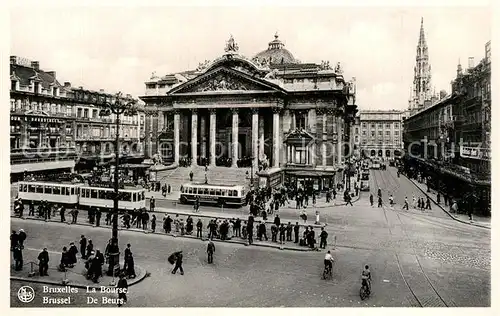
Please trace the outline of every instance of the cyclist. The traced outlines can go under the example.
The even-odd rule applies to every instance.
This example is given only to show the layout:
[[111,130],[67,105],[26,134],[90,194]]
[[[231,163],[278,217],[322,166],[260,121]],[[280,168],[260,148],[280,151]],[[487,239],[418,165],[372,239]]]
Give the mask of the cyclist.
[[330,251],[328,251],[325,256],[324,262],[325,268],[325,270],[329,269],[328,271],[332,272],[333,262],[334,260],[332,255],[331,255]]
[[364,271],[363,269],[361,276],[362,280],[362,286],[366,286],[369,292],[370,291],[371,291],[370,285],[371,281],[371,273],[368,265],[365,265]]

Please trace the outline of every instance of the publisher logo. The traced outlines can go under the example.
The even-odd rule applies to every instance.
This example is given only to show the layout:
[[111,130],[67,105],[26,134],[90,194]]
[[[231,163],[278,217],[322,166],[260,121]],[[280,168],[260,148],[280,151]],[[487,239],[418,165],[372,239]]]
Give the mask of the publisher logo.
[[28,303],[32,301],[33,301],[34,297],[35,297],[35,293],[34,289],[29,286],[21,286],[23,287],[19,288],[17,295],[19,300],[24,303]]

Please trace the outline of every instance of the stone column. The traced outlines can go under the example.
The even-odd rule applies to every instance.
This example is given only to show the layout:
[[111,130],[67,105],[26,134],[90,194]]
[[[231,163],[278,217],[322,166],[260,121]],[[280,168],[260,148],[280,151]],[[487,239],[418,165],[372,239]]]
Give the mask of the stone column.
[[264,149],[265,144],[264,143],[265,138],[264,133],[265,129],[264,128],[264,116],[259,116],[258,129],[259,146],[258,153],[258,159],[262,159],[265,153]]
[[179,128],[180,122],[180,115],[179,111],[175,111],[174,114],[174,162],[178,164],[179,163],[180,149],[180,132]]
[[165,112],[161,111],[158,111],[158,131],[160,132],[164,129],[165,125]]
[[279,131],[280,123],[280,108],[273,108],[273,151],[272,164],[273,168],[278,168],[279,166],[280,141],[280,129]]
[[202,157],[206,158],[206,143],[207,139],[206,130],[206,117],[205,115],[201,115],[200,118],[200,141],[201,139],[200,146],[200,157]]
[[341,164],[342,162],[342,138],[343,140],[342,133],[342,126],[343,122],[341,117],[336,117],[337,121],[337,151],[337,164]]
[[238,139],[238,126],[239,120],[238,109],[233,107],[232,112],[232,163],[231,167],[235,168],[237,167],[238,153],[238,146],[239,148]]
[[215,149],[216,141],[216,109],[210,109],[210,129],[209,133],[210,141],[209,139],[210,147],[210,165],[215,167],[216,163],[216,147]]
[[192,109],[191,122],[192,122],[191,127],[191,156],[192,160],[191,164],[193,165],[197,165],[197,149],[198,141],[197,134],[198,118],[197,111],[196,109]]
[[28,122],[24,120],[26,119],[24,118],[22,118],[21,123],[21,129],[20,146],[21,148],[28,147],[29,147],[29,139],[28,126]]
[[326,149],[327,143],[327,125],[326,127],[327,119],[327,114],[325,113],[323,113],[321,117],[323,124],[323,133],[321,149],[322,151],[322,166],[326,167],[327,165],[327,147]]
[[258,144],[259,138],[259,113],[258,108],[253,108],[252,111],[252,155],[253,157],[252,162],[254,170],[258,170],[259,148],[259,142]]

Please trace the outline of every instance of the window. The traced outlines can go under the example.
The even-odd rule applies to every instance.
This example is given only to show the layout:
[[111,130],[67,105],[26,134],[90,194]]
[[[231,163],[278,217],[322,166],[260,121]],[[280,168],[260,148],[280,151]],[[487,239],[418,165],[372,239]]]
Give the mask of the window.
[[382,128],[382,124],[380,122],[378,125],[378,128]]
[[386,131],[386,136],[390,136],[390,131]]
[[375,131],[371,131],[371,136],[374,137],[375,137]]
[[390,124],[386,124],[386,128],[390,128]]
[[91,198],[96,199],[98,198],[98,191],[94,189],[92,189],[91,192]]
[[382,136],[382,131],[378,131],[378,136]]
[[221,190],[219,189],[218,189],[215,191],[215,195],[218,196],[222,195],[221,194]]
[[32,185],[28,185],[28,192],[35,193],[36,191],[36,186]]
[[367,127],[367,124],[366,123],[362,123],[362,127],[365,128]]
[[238,192],[235,190],[231,191],[233,192],[233,196],[238,196]]
[[394,135],[397,136],[399,136],[399,131],[394,131]]
[[79,108],[77,110],[77,117],[80,118],[82,117],[82,110],[83,109]]
[[16,90],[16,81],[12,80],[11,83],[11,90],[14,91]]
[[397,122],[394,123],[394,128],[397,129],[399,128],[399,123]]
[[366,136],[366,131],[364,129],[362,132],[363,137],[364,136]]
[[305,114],[302,112],[296,112],[295,114],[295,118],[296,128],[299,129],[306,129],[306,121]]
[[213,196],[214,194],[215,196],[215,189],[210,189],[209,193],[210,192],[209,194]]
[[61,193],[61,188],[56,186],[54,188],[53,186],[53,190],[52,194],[56,195],[60,195]]
[[42,186],[36,186],[36,193],[44,194],[42,193],[44,193],[44,187]]
[[375,128],[375,124],[371,124],[371,128]]
[[357,126],[355,129],[355,134],[359,134],[359,129]]
[[84,118],[88,118],[89,112],[88,114],[89,110],[88,109],[84,109],[83,112],[83,116]]

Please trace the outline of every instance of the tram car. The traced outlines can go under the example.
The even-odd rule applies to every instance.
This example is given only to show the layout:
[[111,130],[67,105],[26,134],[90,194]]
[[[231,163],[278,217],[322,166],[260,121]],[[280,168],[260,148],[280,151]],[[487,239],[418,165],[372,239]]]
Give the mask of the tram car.
[[244,186],[238,185],[220,185],[204,184],[188,183],[181,186],[180,202],[184,204],[193,203],[198,197],[200,202],[200,203],[213,204],[220,206],[227,205],[238,206],[240,207],[246,204],[246,194]]
[[369,176],[370,174],[369,169],[363,169],[361,173],[360,190],[363,191],[369,191],[370,189],[369,180]]
[[71,206],[77,205],[79,200],[79,187],[84,184],[45,182],[22,182],[18,182],[18,197],[24,201],[32,201],[35,205],[43,201],[64,205]]
[[[75,207],[84,209],[92,207],[113,208],[113,202],[114,189],[88,186],[80,183],[33,182],[18,182],[18,197],[24,201],[31,201],[35,204],[45,201],[69,207]],[[141,188],[132,188],[128,189],[119,189],[119,210],[130,210],[143,208],[146,206],[145,195],[145,189]]]

